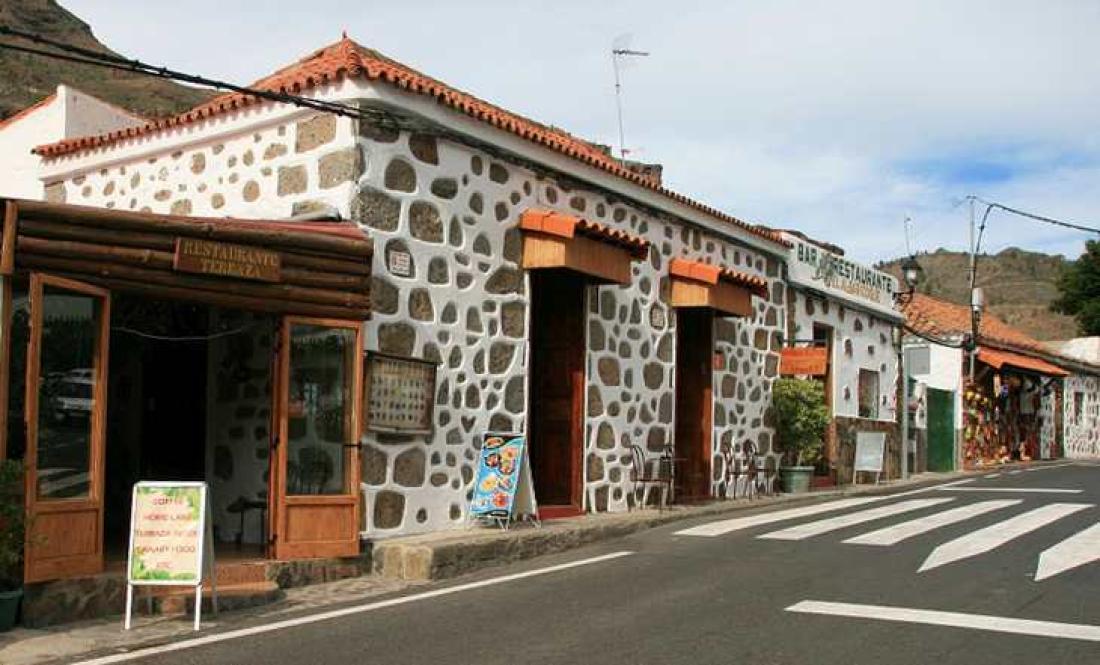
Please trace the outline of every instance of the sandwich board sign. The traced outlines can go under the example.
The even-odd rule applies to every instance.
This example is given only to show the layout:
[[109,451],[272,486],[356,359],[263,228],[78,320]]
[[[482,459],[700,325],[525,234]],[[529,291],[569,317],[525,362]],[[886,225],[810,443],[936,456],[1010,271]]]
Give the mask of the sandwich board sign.
[[857,481],[859,472],[861,471],[875,474],[875,482],[878,483],[883,469],[883,462],[885,446],[885,432],[859,432],[856,436],[856,449],[853,470],[853,485]]
[[212,531],[208,516],[209,499],[207,485],[203,482],[172,482],[142,481],[135,484],[133,490],[127,568],[127,588],[125,630],[131,627],[134,586],[176,586],[193,587],[195,592],[194,630],[199,630],[204,572],[208,573],[211,584],[213,605],[216,616],[217,599],[214,575]]
[[529,520],[538,525],[537,508],[525,436],[521,434],[489,434],[484,435],[482,447],[467,515],[469,520],[489,520],[506,529],[511,523],[521,520]]

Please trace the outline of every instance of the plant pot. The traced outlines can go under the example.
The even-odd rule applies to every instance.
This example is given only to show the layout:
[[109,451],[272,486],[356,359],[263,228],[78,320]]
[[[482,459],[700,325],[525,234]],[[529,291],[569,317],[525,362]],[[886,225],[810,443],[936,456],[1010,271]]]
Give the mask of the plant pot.
[[16,623],[16,619],[21,600],[23,596],[23,589],[21,588],[11,591],[0,591],[0,632],[4,632],[14,627]]
[[782,490],[786,493],[807,493],[810,489],[811,483],[814,472],[814,466],[783,466],[779,468]]

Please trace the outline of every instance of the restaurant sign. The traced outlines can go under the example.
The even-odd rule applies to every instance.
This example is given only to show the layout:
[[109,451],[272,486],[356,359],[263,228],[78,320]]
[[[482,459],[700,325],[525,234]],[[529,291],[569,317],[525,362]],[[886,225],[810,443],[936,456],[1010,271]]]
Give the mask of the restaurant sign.
[[780,353],[780,374],[786,376],[824,376],[827,372],[828,364],[827,347],[796,348],[783,348]]
[[861,264],[790,234],[785,234],[785,238],[793,244],[788,261],[789,279],[793,284],[809,287],[882,313],[886,313],[895,318],[901,317],[894,306],[894,295],[898,288],[898,280],[889,274]]
[[190,238],[177,238],[175,243],[174,270],[185,272],[266,282],[281,282],[281,255],[275,251],[240,245]]

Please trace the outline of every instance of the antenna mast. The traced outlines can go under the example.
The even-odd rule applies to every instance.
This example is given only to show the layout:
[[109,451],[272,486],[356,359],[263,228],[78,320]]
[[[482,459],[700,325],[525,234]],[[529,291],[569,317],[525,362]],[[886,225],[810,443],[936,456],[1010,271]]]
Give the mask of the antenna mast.
[[628,151],[625,146],[624,130],[621,91],[620,58],[629,57],[647,57],[651,53],[628,49],[631,35],[622,35],[615,40],[611,51],[614,75],[615,90],[618,124],[620,160],[625,160]]

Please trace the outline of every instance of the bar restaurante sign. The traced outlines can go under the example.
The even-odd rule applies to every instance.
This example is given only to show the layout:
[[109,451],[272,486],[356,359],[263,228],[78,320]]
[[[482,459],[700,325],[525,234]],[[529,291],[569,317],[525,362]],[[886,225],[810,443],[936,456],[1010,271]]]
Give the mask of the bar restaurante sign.
[[281,282],[281,257],[279,252],[258,248],[191,238],[177,238],[175,246],[174,269],[178,271],[266,282]]
[[898,289],[898,279],[887,273],[858,263],[805,240],[798,236],[787,233],[783,237],[792,243],[788,263],[788,279],[793,285],[809,287],[823,293],[896,319],[901,318],[894,304],[894,295]]

